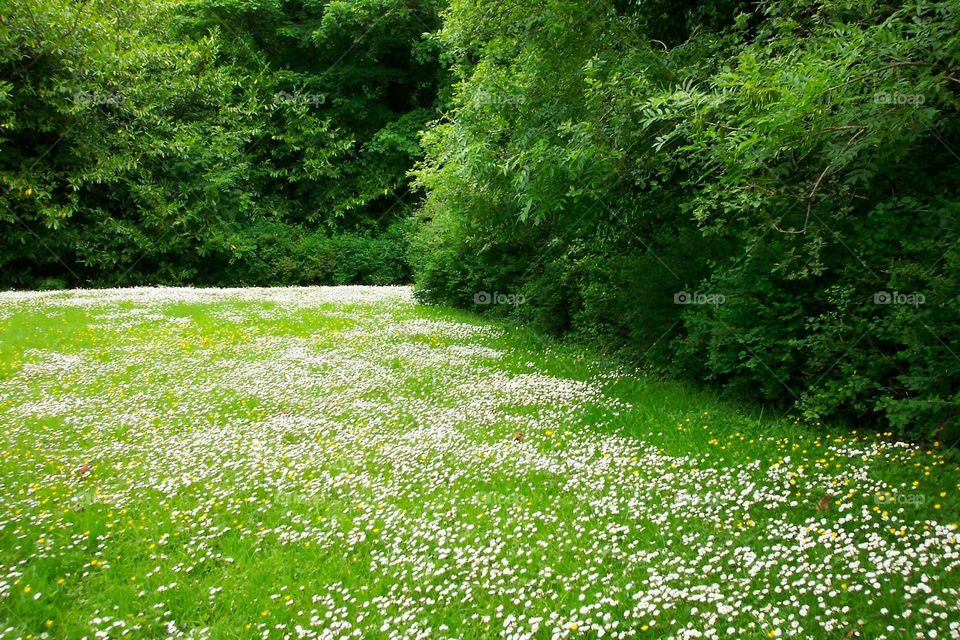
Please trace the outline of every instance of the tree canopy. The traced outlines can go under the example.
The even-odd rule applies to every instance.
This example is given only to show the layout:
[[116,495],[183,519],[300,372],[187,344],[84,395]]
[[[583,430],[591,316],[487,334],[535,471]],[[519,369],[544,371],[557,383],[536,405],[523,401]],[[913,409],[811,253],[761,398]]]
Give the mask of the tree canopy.
[[430,33],[438,27],[438,2],[309,2],[66,0],[17,0],[4,8],[0,43],[0,178],[3,182],[0,249],[1,285],[18,287],[141,283],[230,283],[393,282],[407,280],[402,225],[414,202],[406,172],[419,155],[418,132],[434,117],[446,76]]

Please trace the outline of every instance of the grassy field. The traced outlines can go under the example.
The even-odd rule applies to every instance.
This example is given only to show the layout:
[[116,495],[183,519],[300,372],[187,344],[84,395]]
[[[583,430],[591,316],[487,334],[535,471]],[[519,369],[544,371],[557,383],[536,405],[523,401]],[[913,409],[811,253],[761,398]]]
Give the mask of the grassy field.
[[416,305],[402,287],[226,290],[144,289],[46,294],[0,294],[0,638],[930,638],[960,638],[959,470],[942,455],[874,433],[831,432],[758,417],[678,385],[650,380],[576,347],[555,344],[522,329],[492,324],[463,313]]

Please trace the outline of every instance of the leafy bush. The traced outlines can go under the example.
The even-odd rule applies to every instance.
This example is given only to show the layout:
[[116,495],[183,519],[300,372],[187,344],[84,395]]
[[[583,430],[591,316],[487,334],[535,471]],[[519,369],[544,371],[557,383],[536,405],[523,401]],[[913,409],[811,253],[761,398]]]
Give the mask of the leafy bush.
[[453,0],[440,36],[454,56],[454,108],[423,137],[427,157],[417,170],[418,183],[428,191],[411,259],[422,298],[469,305],[471,291],[493,287],[525,293],[526,303],[510,311],[559,332],[580,334],[628,350],[652,366],[721,386],[759,401],[797,410],[812,421],[834,419],[891,427],[911,436],[954,440],[960,434],[959,273],[957,266],[958,217],[960,41],[956,36],[960,7],[955,0],[859,3],[829,0],[649,4],[506,1],[494,12],[468,0]]
[[446,77],[435,42],[422,34],[438,24],[439,2],[331,2],[188,0],[184,2],[112,0],[22,0],[3,11],[0,44],[0,287],[125,285],[150,283],[271,284],[338,282],[403,282],[407,276],[399,235],[390,229],[410,215],[415,198],[406,173],[420,155],[418,132],[433,117]]
[[[372,284],[394,284],[409,281],[409,270],[403,258],[407,250],[407,222],[397,221],[381,233],[343,232],[329,233],[325,231],[275,222],[267,222],[240,228],[225,238],[215,238],[205,259],[207,263],[203,276],[210,281],[194,280],[210,284],[226,281],[249,285]],[[229,252],[223,251],[223,247],[230,247]]]

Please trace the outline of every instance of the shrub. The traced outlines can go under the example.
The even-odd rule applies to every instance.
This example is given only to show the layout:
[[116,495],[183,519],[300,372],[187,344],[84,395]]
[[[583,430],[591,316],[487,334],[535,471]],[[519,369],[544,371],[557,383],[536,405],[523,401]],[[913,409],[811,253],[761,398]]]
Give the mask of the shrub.
[[[735,2],[649,4],[506,1],[491,13],[470,0],[453,0],[441,36],[453,56],[457,79],[452,111],[423,137],[427,156],[417,169],[418,184],[427,190],[411,261],[421,298],[469,306],[469,291],[488,284],[527,295],[514,314],[551,330],[584,336],[630,352],[648,365],[704,381],[785,410],[793,408],[811,421],[837,420],[874,425],[916,437],[949,439],[960,427],[960,379],[957,244],[960,234],[958,75],[960,44],[954,33],[960,5],[953,1],[855,3],[813,0],[751,4]],[[671,296],[681,291],[703,294],[708,304],[674,304]]]

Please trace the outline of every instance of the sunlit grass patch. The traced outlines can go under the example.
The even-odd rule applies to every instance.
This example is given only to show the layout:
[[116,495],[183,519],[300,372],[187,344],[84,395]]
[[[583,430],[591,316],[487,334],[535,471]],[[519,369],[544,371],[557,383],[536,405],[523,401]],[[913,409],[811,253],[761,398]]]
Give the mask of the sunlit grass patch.
[[762,419],[705,393],[638,375],[581,347],[561,345],[516,327],[487,323],[467,314],[414,305],[406,288],[219,290],[140,289],[37,296],[8,294],[0,326],[4,378],[0,383],[0,476],[5,500],[0,509],[0,638],[165,637],[573,638],[578,637],[873,637],[957,636],[958,610],[957,469],[937,447],[928,450],[879,434],[807,427],[788,419]]

